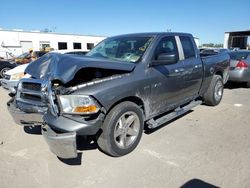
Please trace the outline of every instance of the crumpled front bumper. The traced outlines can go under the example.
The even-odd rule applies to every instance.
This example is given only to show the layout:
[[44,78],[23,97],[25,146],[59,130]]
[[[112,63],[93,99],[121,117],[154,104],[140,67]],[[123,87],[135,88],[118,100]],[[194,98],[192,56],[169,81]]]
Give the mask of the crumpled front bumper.
[[47,125],[43,125],[42,128],[42,134],[43,136],[50,148],[51,152],[58,156],[58,157],[66,159],[72,158],[76,158],[77,156],[76,137],[76,132],[58,133],[56,132]]
[[13,98],[7,102],[7,106],[10,113],[15,122],[20,125],[25,126],[42,126],[42,134],[50,148],[51,151],[58,156],[58,157],[67,159],[68,158],[77,158],[76,139],[76,132],[59,133],[52,130],[49,126],[44,123],[43,116],[45,114],[41,113],[47,109],[47,108],[42,107],[34,106],[30,104],[19,102],[21,101],[17,101]]
[[77,156],[77,152],[76,135],[93,135],[97,133],[97,132],[100,128],[103,121],[104,115],[100,114],[97,119],[87,122],[88,121],[83,122],[79,122],[69,118],[62,116],[55,117],[48,111],[43,117],[46,124],[45,123],[42,127],[42,134],[43,136],[50,148],[51,152],[58,156],[58,157],[66,159],[72,158],[76,158]]
[[7,102],[7,107],[9,112],[16,123],[22,126],[38,126],[43,124],[43,114],[42,112],[46,111],[47,108],[45,107],[35,106],[31,104],[23,103],[19,101],[17,102],[14,97]]
[[44,138],[49,146],[51,151],[58,156],[58,157],[67,159],[68,158],[76,158],[77,156],[76,141],[76,132],[58,133],[51,129],[48,125],[44,124],[43,115],[42,111],[46,110],[46,108],[34,106],[30,104],[23,103],[12,98],[12,99],[7,102],[7,106],[10,113],[15,122],[20,125],[25,126],[37,126],[41,125],[42,127],[42,134]]
[[59,157],[64,159],[75,158],[77,157],[77,152],[76,135],[93,135],[97,133],[101,126],[104,118],[104,114],[100,113],[96,118],[88,121],[83,120],[81,116],[77,117],[71,116],[73,117],[56,116],[52,115],[49,110],[47,106],[41,106],[30,103],[21,100],[16,100],[14,96],[7,104],[8,110],[17,124],[24,126],[36,126],[40,125],[42,128],[42,134],[52,152]]

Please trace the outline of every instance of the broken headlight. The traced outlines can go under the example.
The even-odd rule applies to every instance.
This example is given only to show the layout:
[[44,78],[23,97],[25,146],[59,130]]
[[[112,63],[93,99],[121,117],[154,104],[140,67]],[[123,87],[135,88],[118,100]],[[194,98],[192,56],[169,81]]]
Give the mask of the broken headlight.
[[60,95],[59,98],[62,110],[63,113],[70,114],[90,114],[97,113],[100,109],[99,105],[97,103],[92,97],[83,95]]

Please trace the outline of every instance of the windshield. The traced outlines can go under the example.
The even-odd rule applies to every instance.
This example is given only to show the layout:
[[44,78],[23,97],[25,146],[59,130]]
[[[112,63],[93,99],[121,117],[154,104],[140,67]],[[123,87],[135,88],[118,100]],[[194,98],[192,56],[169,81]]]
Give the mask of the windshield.
[[120,37],[116,38],[109,38],[103,41],[99,44],[87,54],[85,55],[87,56],[98,57],[111,59],[116,60],[120,60],[122,61],[134,63],[139,61],[145,52],[151,41],[152,41],[153,37]]

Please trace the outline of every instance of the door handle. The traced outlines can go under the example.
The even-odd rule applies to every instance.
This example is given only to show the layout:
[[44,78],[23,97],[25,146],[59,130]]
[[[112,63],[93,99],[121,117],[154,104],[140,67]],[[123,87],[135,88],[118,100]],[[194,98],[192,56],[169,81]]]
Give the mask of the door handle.
[[195,65],[194,68],[196,69],[202,67],[199,65]]
[[184,72],[185,69],[183,68],[179,68],[181,69],[175,69],[175,73]]

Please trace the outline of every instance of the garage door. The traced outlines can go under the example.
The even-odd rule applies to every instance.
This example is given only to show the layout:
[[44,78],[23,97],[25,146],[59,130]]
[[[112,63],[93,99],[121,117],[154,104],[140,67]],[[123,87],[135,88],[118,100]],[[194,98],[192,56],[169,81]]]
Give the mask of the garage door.
[[20,41],[21,46],[23,53],[26,52],[27,52],[31,49],[33,49],[33,45],[32,41]]

